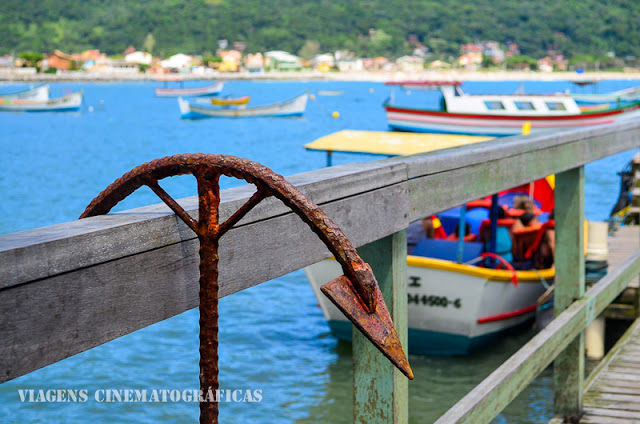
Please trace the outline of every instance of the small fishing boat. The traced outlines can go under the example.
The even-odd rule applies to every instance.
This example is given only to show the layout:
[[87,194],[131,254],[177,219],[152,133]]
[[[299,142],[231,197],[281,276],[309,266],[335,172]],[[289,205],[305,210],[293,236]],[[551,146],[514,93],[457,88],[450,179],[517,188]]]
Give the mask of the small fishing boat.
[[566,94],[538,95],[513,94],[509,95],[472,95],[464,93],[460,88],[461,82],[432,82],[428,81],[416,82],[408,81],[387,83],[387,84],[412,90],[423,89],[439,89],[442,95],[441,109],[435,110],[395,105],[394,93],[384,104],[389,126],[393,129],[403,131],[477,135],[506,136],[520,134],[525,123],[530,123],[531,132],[546,130],[562,130],[607,124],[640,116],[640,101],[623,107],[582,111],[574,99]]
[[[551,285],[555,275],[554,269],[514,270],[508,260],[499,258],[504,255],[498,234],[513,233],[513,245],[520,249],[523,238],[537,238],[539,233],[551,225],[544,224],[523,230],[508,230],[514,222],[513,218],[495,219],[495,230],[491,228],[495,216],[490,210],[498,205],[512,206],[516,195],[533,195],[541,216],[553,208],[553,178],[549,178],[506,191],[465,205],[466,212],[460,207],[442,213],[433,218],[434,227],[439,226],[439,231],[455,234],[456,222],[462,229],[470,222],[471,233],[460,240],[437,238],[420,240],[407,258],[408,348],[411,354],[427,354],[462,355],[479,350],[508,331],[535,318],[538,297]],[[306,145],[306,149],[333,152],[360,152],[359,146],[366,146],[362,152],[389,155],[415,153],[416,147],[422,145],[429,151],[487,141],[485,138],[445,135],[401,133],[380,133],[374,137],[370,131],[341,131]],[[328,259],[307,267],[305,271],[324,315],[334,336],[340,340],[351,341],[351,323],[320,291],[321,286],[340,275],[341,269],[335,260]],[[498,243],[487,251],[487,244],[471,240],[488,231],[495,232]],[[493,258],[504,264],[505,269],[497,269],[485,264],[487,258]],[[376,146],[366,145],[373,137]]]
[[232,98],[211,98],[210,101],[212,105],[217,106],[231,106],[244,105],[248,104],[250,100],[250,96],[242,96],[244,97]]
[[0,101],[9,100],[36,100],[41,101],[49,99],[50,88],[48,84],[41,84],[41,85],[34,87],[29,88],[29,89],[13,93],[0,94]]
[[273,104],[248,108],[243,106],[235,107],[215,108],[207,107],[191,104],[186,100],[179,98],[178,100],[181,113],[183,119],[197,119],[209,117],[237,118],[248,117],[282,117],[301,116],[305,112],[308,97],[308,93],[307,92],[286,101]]
[[597,90],[597,81],[593,81],[583,82],[573,81],[573,83],[580,86],[593,85],[592,93],[580,93],[574,92],[569,95],[580,105],[605,105],[609,107],[619,107],[631,104],[640,101],[640,86],[633,87],[612,92],[600,94],[596,92]]
[[84,92],[80,91],[57,98],[42,100],[24,100],[20,99],[14,100],[0,99],[0,111],[31,112],[49,112],[72,111],[79,110],[82,103],[83,93]]
[[[184,80],[178,79],[171,79],[174,81],[180,81],[182,87],[178,88],[172,88],[166,87],[160,88],[156,88],[155,91],[156,96],[161,97],[168,97],[213,96],[220,94],[224,85],[224,81],[218,81],[213,84],[204,87],[190,88],[184,88],[182,85]],[[167,80],[166,79],[165,84],[166,86]]]

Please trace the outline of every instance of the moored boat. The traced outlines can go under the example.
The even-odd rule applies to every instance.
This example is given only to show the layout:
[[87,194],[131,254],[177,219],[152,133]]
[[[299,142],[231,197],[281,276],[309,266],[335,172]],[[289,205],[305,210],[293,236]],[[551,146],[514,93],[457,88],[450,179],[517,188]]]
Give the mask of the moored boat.
[[42,100],[24,100],[20,99],[14,100],[0,99],[0,111],[31,112],[49,112],[72,111],[79,110],[82,103],[83,93],[84,92],[80,91],[57,98]]
[[610,107],[619,107],[640,101],[640,86],[638,86],[612,92],[599,94],[600,93],[571,93],[570,96],[580,105],[606,105]]
[[[534,183],[501,192],[494,199],[488,198],[466,204],[467,212],[462,212],[462,207],[446,211],[435,218],[442,233],[456,234],[455,223],[471,223],[469,236],[459,240],[436,238],[422,238],[407,257],[408,347],[410,353],[460,355],[467,354],[480,349],[506,332],[528,322],[534,318],[539,297],[553,281],[555,274],[554,268],[530,269],[521,262],[520,266],[527,269],[515,270],[510,264],[504,269],[494,269],[486,258],[510,257],[513,248],[521,254],[524,238],[536,238],[552,224],[542,224],[523,230],[510,230],[515,222],[514,218],[495,221],[496,245],[472,241],[492,231],[491,207],[512,206],[516,195],[532,195],[537,201],[537,212],[541,217],[553,208],[553,178],[548,178]],[[372,136],[370,132],[342,131],[305,146],[313,150],[377,153],[387,155],[414,153],[422,145],[430,152],[447,148],[483,142],[486,138],[442,135],[440,141],[434,134],[383,133],[378,137]],[[334,336],[345,341],[351,340],[351,326],[342,313],[321,294],[320,287],[340,275],[341,269],[334,260],[325,260],[304,269]],[[511,234],[514,246],[509,245],[507,253],[503,253],[498,228],[502,228],[502,235]],[[373,139],[374,143],[359,150],[358,145]],[[512,259],[497,259],[502,263],[517,263]],[[526,257],[529,253],[528,248],[524,254],[515,257]],[[507,211],[515,216],[517,211]]]
[[156,96],[161,97],[177,97],[200,96],[214,96],[221,93],[224,85],[224,81],[218,81],[213,84],[204,87],[188,88],[172,88],[166,87],[160,88],[156,88],[155,91]]
[[34,100],[41,101],[49,99],[50,89],[49,84],[41,84],[41,85],[17,92],[13,93],[0,94],[0,101],[9,100]]
[[305,112],[308,97],[308,93],[307,92],[286,101],[273,104],[248,108],[241,106],[237,107],[215,108],[201,106],[189,103],[187,100],[180,98],[178,100],[181,113],[183,119],[197,119],[209,117],[239,118],[244,117],[282,117],[301,116]]
[[510,95],[472,95],[464,93],[460,88],[461,82],[406,82],[386,83],[412,89],[440,89],[442,96],[442,106],[439,110],[425,109],[396,105],[392,96],[384,105],[389,125],[393,129],[403,131],[460,134],[503,136],[520,134],[524,123],[530,123],[531,132],[545,130],[562,130],[614,123],[621,120],[630,119],[640,116],[640,101],[623,107],[582,111],[574,99],[567,94],[537,95],[514,94]]

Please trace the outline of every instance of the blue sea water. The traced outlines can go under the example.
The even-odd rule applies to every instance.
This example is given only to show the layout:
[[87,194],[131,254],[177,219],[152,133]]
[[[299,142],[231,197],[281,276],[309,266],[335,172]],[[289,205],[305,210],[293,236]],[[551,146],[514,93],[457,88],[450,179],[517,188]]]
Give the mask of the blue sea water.
[[[0,113],[0,235],[77,219],[93,197],[122,174],[140,164],[159,157],[189,152],[230,154],[255,160],[286,176],[325,166],[325,154],[305,150],[302,145],[341,129],[388,130],[381,103],[390,95],[390,88],[378,82],[264,82],[236,81],[225,84],[224,94],[231,96],[251,95],[253,106],[287,99],[307,90],[343,91],[341,96],[315,96],[302,118],[212,119],[197,121],[180,120],[176,99],[158,99],[152,93],[158,82],[52,84],[53,97],[83,88],[86,103],[79,113]],[[333,339],[303,272],[299,271],[220,300],[220,380],[222,389],[262,389],[262,403],[221,403],[221,423],[351,423],[351,347]],[[22,377],[0,385],[0,422],[196,422],[199,404],[186,402],[146,403],[97,402],[93,397],[99,389],[198,389],[198,312],[192,310]],[[532,336],[527,330],[502,341],[484,352],[462,358],[412,356],[410,360],[417,379],[410,383],[410,422],[432,422]],[[588,219],[605,220],[618,195],[618,172],[635,153],[629,150],[586,166],[586,214]],[[495,420],[500,423],[544,422],[552,413],[551,373],[547,370]],[[21,403],[18,389],[87,389],[90,398],[84,403]],[[512,93],[520,87],[520,82],[467,82],[463,88],[470,93]],[[195,183],[186,176],[162,184],[176,199],[195,194]],[[558,92],[570,88],[568,81],[524,83],[524,91],[534,93]],[[119,206],[119,210],[159,202],[151,191],[140,190]],[[600,93],[639,85],[640,81],[601,81]],[[334,164],[378,159],[373,156],[334,153]],[[20,88],[16,85],[0,85],[0,93]],[[236,185],[235,180],[226,179],[224,186]],[[205,85],[193,82],[186,86]]]

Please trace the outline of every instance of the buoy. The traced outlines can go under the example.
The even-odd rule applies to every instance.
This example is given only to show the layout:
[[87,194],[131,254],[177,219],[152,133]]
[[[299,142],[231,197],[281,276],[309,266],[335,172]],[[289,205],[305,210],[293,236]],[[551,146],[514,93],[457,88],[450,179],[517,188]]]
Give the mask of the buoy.
[[374,93],[374,88],[370,88],[369,91],[370,93]]
[[88,109],[89,112],[93,112],[94,110],[93,106],[89,106]]
[[315,95],[314,94],[310,94],[310,96],[309,96],[311,100],[315,100]]
[[335,111],[332,113],[332,117],[334,118],[338,118],[340,116],[339,112]]

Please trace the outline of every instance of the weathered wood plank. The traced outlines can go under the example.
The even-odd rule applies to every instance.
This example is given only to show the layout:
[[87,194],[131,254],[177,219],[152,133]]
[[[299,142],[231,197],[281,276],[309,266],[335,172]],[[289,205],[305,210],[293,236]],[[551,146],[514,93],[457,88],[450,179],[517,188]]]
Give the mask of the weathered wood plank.
[[[608,251],[608,265],[609,269],[614,269],[627,257],[629,252],[640,248],[640,226],[621,226],[613,234],[609,236]],[[638,279],[636,278],[630,283],[629,287],[638,288]]]
[[621,364],[620,362],[616,361],[616,363],[611,365],[608,369],[608,372],[615,373],[620,373],[627,374],[631,376],[640,376],[640,364],[636,363],[630,366]]
[[[354,405],[354,423],[408,423],[408,380],[353,326]],[[403,346],[407,349],[407,320],[406,283],[407,279],[406,260],[406,230],[361,247],[358,251],[362,258],[369,263],[377,279]]]
[[608,399],[603,399],[589,398],[589,405],[593,407],[611,409],[636,411],[640,412],[640,403],[637,403],[637,401],[628,401]]
[[603,409],[588,407],[585,405],[584,413],[588,416],[596,416],[607,417],[630,418],[640,420],[640,412],[636,411],[615,410],[609,409]]
[[[552,173],[564,171],[620,152],[638,147],[640,143],[640,123],[635,120],[613,125],[587,128],[550,134],[543,134],[507,137],[462,147],[416,155],[401,159],[403,163],[409,163],[409,179],[425,175],[449,171],[455,168],[466,168],[492,160],[508,162],[519,156],[533,157],[543,152],[540,157],[547,159],[553,156],[562,156],[571,152],[575,155],[570,161],[537,178],[541,178]],[[536,179],[535,175],[522,183]],[[516,183],[512,186],[521,185]]]
[[581,424],[636,424],[640,423],[640,421],[632,419],[622,418],[607,417],[595,416],[583,416],[580,421]]
[[[3,277],[0,281],[0,289],[106,262],[144,252],[195,239],[195,235],[162,203],[123,212],[0,236],[0,267],[3,271]],[[329,168],[289,177],[289,181],[315,202],[321,205],[393,185],[406,180],[406,167],[399,165],[384,165],[371,163]],[[224,220],[248,200],[255,190],[251,185],[221,191],[220,220]],[[238,226],[259,222],[288,213],[289,209],[277,199],[266,199],[239,222]],[[179,201],[182,207],[193,216],[197,216],[197,198],[189,197]]]
[[625,422],[631,422],[640,423],[640,374],[635,366],[637,362],[632,359],[633,368],[626,368],[622,363],[628,364],[629,352],[629,344],[635,344],[640,336],[640,319],[637,319],[630,327],[587,379],[584,398],[585,414],[581,419],[580,423],[589,423],[604,422],[608,423]]
[[605,380],[592,386],[592,390],[597,391],[595,392],[611,393],[630,394],[634,394],[640,392],[640,386],[636,385],[631,387],[623,387],[619,385],[613,384],[609,381]]
[[[583,233],[584,211],[584,166],[556,174],[555,201],[556,240],[555,262],[556,270],[554,298],[554,305],[556,317],[577,299],[583,297],[585,290],[584,243]],[[582,409],[584,377],[584,332],[580,332],[577,336],[555,360],[554,365],[554,415],[567,417],[579,417]]]
[[[477,144],[467,147],[412,156],[402,160],[409,165],[410,190],[412,205],[410,220],[415,220],[447,209],[451,207],[508,188],[513,187],[605,157],[620,151],[632,149],[640,144],[640,134],[637,123],[624,123],[626,134],[618,133],[611,128],[596,128],[581,130],[576,132],[539,136],[519,136]],[[458,182],[456,191],[450,191],[450,184]],[[401,159],[391,159],[388,161],[398,161]]]
[[[191,240],[180,244],[175,244],[43,279],[29,284],[22,284],[0,291],[0,380],[6,381],[198,306],[198,240]],[[220,242],[220,294],[225,296],[303,267],[331,255],[313,232],[296,216],[290,213],[264,221],[255,222],[232,229]],[[381,233],[392,234],[406,227],[407,196],[404,186],[400,184],[325,205],[324,210],[343,230],[356,246],[375,241]]]

